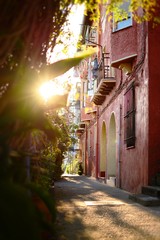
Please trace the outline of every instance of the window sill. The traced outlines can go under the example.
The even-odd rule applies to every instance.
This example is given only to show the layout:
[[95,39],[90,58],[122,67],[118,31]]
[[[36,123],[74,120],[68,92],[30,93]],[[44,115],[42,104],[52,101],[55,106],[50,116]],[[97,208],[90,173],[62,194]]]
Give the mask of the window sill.
[[116,33],[120,31],[122,31],[126,29],[130,28],[134,25],[130,25],[119,29],[116,29],[112,31],[112,34]]
[[126,150],[134,149],[136,147],[134,146],[129,146],[131,147],[126,147]]

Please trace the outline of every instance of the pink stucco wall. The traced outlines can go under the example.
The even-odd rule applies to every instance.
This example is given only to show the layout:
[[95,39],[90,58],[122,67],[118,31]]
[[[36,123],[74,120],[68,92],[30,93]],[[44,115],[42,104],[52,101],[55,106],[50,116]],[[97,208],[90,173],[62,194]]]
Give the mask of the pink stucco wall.
[[134,37],[137,36],[137,26],[134,22],[133,25],[134,26],[128,27],[126,28],[112,33],[111,42],[111,55],[112,61],[116,61],[117,60],[133,54],[137,53],[137,39]]
[[[147,123],[146,125],[147,120],[147,116],[146,111],[147,113],[146,103],[148,99],[143,96],[147,96],[147,89],[143,86],[137,86],[135,92],[136,90],[136,103],[137,101],[136,108],[136,144],[135,148],[127,149],[124,141],[124,98],[123,100],[124,91],[122,91],[120,95],[109,105],[107,109],[100,117],[99,121],[100,121],[99,127],[101,130],[103,121],[105,121],[106,125],[107,139],[108,140],[109,123],[110,119],[112,113],[114,113],[116,121],[116,155],[117,175],[116,177],[119,182],[117,182],[117,185],[128,191],[133,192],[140,192],[142,185],[147,185]],[[122,112],[120,116],[120,106],[122,107]],[[121,127],[120,124],[120,117],[121,119]],[[120,145],[120,151],[119,148],[119,143]],[[100,154],[99,157],[100,160]]]
[[[112,61],[137,53],[137,61],[135,62],[135,66],[141,66],[135,75],[131,80],[136,82],[135,92],[136,110],[136,144],[135,148],[127,149],[124,140],[124,95],[125,89],[127,85],[123,89],[122,85],[127,77],[120,73],[118,69],[117,82],[116,86],[110,94],[100,108],[100,112],[99,127],[101,130],[103,121],[105,121],[107,130],[108,131],[110,118],[112,113],[114,113],[116,121],[116,140],[117,144],[116,151],[117,176],[116,176],[120,186],[127,191],[136,193],[141,191],[141,186],[148,184],[148,60],[145,56],[144,49],[147,43],[143,36],[145,27],[142,25],[138,25],[134,24],[133,27],[124,29],[124,30],[112,33],[112,38],[111,42],[112,46]],[[121,90],[118,95],[116,90],[120,87],[124,90]],[[120,115],[120,105],[122,109],[122,114]],[[120,118],[121,116],[121,127],[120,124]],[[120,77],[124,77],[121,80]],[[120,149],[118,148],[120,143]],[[100,159],[100,153],[99,155],[99,161]]]
[[149,109],[149,170],[150,168],[149,175],[149,181],[151,182],[156,173],[160,172],[160,43],[160,26],[153,28],[152,24],[149,24],[149,30],[148,34],[149,44],[148,48],[149,56]]

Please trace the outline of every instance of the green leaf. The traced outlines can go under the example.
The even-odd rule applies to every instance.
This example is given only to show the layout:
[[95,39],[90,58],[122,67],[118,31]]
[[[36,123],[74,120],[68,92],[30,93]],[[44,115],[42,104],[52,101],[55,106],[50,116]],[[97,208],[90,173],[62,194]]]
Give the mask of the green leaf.
[[90,49],[87,51],[85,51],[78,55],[78,56],[71,58],[61,60],[49,65],[47,65],[41,69],[40,73],[40,77],[44,79],[46,79],[47,77],[48,80],[54,78],[55,78],[63,74],[69,70],[73,67],[77,65],[84,59],[90,56],[95,53],[96,50],[94,49]]

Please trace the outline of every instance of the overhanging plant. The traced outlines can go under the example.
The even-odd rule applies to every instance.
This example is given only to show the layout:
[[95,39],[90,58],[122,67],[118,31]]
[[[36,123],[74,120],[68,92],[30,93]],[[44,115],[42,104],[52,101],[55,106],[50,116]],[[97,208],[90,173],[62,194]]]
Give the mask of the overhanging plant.
[[[53,234],[51,223],[54,218],[54,214],[49,219],[44,216],[46,216],[47,208],[49,213],[54,213],[52,204],[49,199],[49,195],[44,193],[46,192],[33,183],[28,183],[26,175],[24,177],[22,182],[15,182],[13,176],[12,167],[14,164],[13,150],[19,158],[25,159],[24,163],[26,163],[26,158],[30,157],[32,153],[30,142],[30,137],[32,130],[37,129],[43,131],[47,135],[50,140],[56,139],[58,132],[55,126],[51,124],[46,113],[46,107],[38,100],[35,89],[37,85],[42,82],[42,76],[48,76],[49,78],[56,77],[64,73],[77,64],[84,58],[88,57],[93,52],[88,52],[80,55],[80,56],[59,61],[42,68],[40,72],[36,72],[35,70],[31,70],[27,71],[23,68],[17,73],[13,77],[15,84],[11,84],[1,98],[0,113],[0,173],[1,195],[0,203],[2,212],[2,220],[8,215],[7,219],[1,223],[2,230],[0,234],[0,239],[5,240],[12,239],[26,239],[35,240],[42,239],[49,234]],[[43,206],[45,206],[43,209],[35,207],[32,203],[34,199],[30,196],[37,196],[36,198],[40,199]],[[58,108],[57,103],[53,102],[50,106],[53,108]],[[27,232],[26,236],[23,235],[26,230]],[[13,206],[17,203],[16,208]],[[22,218],[26,220],[22,222]]]

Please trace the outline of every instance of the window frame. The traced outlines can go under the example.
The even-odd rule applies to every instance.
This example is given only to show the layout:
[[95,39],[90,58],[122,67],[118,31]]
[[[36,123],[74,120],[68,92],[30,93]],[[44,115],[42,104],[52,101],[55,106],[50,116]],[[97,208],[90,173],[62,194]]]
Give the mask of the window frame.
[[[130,2],[126,2],[121,6],[120,7],[120,8],[128,13],[128,14],[127,18],[121,19],[123,20],[115,21],[114,16],[113,14],[113,32],[114,32],[130,27],[133,25],[133,21],[132,14],[129,10],[129,8],[128,10]],[[126,4],[125,6],[123,5]]]
[[135,87],[133,82],[127,89],[124,95],[124,130],[124,140],[126,144],[127,149],[130,148],[135,148],[135,144],[136,136],[135,138],[136,133],[135,124],[135,112],[136,114],[135,105]]

